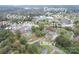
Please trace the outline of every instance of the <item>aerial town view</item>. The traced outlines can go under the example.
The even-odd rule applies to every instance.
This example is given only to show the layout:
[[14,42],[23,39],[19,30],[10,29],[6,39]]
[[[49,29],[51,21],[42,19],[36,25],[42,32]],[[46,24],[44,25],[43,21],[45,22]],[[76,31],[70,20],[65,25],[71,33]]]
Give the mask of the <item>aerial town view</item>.
[[0,54],[79,54],[79,5],[17,5],[19,6],[11,5],[0,5]]

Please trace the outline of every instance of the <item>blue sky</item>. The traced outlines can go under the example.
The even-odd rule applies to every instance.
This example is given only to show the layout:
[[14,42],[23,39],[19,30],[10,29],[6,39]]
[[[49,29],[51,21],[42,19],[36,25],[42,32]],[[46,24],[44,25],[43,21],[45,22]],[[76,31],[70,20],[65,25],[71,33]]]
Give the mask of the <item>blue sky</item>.
[[70,5],[74,5],[74,4],[78,5],[79,4],[79,0],[0,0],[0,5],[68,5],[66,4]]

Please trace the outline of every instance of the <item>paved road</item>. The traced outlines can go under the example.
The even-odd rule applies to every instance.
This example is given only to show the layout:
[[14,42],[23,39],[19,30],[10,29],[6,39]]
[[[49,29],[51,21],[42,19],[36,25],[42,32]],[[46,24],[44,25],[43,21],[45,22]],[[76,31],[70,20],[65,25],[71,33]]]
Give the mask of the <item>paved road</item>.
[[38,42],[44,38],[41,38],[32,42],[28,42],[28,44],[32,44]]

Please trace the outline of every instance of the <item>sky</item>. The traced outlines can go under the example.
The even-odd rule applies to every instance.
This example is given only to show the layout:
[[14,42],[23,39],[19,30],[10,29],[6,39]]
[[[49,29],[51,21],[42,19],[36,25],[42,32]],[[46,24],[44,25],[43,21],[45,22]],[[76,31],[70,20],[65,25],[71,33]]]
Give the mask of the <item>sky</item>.
[[0,0],[0,5],[79,5],[79,0]]

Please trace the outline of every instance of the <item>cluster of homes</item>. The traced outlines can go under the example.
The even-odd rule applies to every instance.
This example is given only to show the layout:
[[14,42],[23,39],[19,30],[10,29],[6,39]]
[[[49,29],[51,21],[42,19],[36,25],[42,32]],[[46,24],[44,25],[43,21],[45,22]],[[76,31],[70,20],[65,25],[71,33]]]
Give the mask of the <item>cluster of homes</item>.
[[[58,14],[57,16],[53,15],[54,16],[35,16],[33,20],[36,22],[39,22],[45,20],[46,21],[47,20],[49,22],[55,22],[57,26],[60,26],[61,24],[61,27],[71,27],[71,28],[75,25],[73,23],[74,21],[67,18],[59,19],[55,19],[58,18]],[[59,16],[60,16],[60,15],[59,14]]]
[[30,31],[31,33],[31,29],[33,25],[31,24],[33,23],[28,23],[26,22],[22,24],[15,24],[17,23],[11,24],[9,24],[11,25],[7,27],[4,29],[9,29],[14,32],[17,30],[18,30],[22,33],[20,34],[24,34],[22,35],[26,34],[27,35]]

